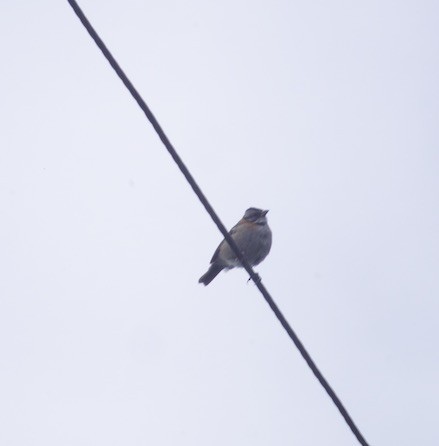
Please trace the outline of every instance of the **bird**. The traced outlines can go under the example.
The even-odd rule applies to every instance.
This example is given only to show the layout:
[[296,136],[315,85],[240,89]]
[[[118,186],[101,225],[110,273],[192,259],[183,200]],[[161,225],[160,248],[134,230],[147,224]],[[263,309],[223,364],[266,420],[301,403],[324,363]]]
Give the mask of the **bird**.
[[[269,211],[252,207],[245,211],[243,218],[228,232],[251,266],[256,266],[264,260],[270,251],[272,243],[272,233],[268,225],[266,215]],[[217,248],[211,260],[209,269],[204,275],[200,277],[199,282],[206,286],[223,270],[228,270],[237,267],[242,267],[241,263],[225,239],[224,239]]]

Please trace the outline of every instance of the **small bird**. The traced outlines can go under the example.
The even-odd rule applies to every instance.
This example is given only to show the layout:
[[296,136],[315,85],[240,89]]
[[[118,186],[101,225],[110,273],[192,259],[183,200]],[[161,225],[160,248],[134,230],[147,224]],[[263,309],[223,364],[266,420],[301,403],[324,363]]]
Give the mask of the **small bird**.
[[[272,234],[267,222],[266,215],[269,211],[253,208],[247,209],[242,219],[231,229],[229,233],[251,266],[257,265],[263,261],[270,251],[272,242]],[[223,269],[228,270],[237,267],[243,267],[226,240],[224,239],[217,248],[211,260],[211,264],[207,272],[199,279],[199,283],[203,283],[206,287]]]

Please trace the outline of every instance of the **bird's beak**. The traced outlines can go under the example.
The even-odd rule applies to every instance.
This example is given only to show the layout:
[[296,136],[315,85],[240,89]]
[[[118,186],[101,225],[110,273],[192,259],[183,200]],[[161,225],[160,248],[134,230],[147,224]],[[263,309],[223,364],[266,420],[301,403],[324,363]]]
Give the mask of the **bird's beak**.
[[263,217],[264,216],[270,211],[268,210],[264,210],[262,213]]

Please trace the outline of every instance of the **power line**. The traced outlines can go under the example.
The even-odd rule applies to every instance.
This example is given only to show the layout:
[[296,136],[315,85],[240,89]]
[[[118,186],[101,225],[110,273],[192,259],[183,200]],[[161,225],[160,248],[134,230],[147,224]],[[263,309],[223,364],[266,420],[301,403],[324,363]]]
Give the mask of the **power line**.
[[255,272],[241,252],[203,193],[164,132],[157,120],[145,102],[121,68],[104,43],[92,26],[75,0],[67,0],[80,20],[105,57],[136,101],[152,125],[161,140],[199,199],[214,222],[229,244],[259,290],[297,348],[318,380],[334,403],[361,445],[365,446],[369,446],[365,439],[357,427],[341,401],[317,367],[313,360],[292,328],[263,284],[258,274]]

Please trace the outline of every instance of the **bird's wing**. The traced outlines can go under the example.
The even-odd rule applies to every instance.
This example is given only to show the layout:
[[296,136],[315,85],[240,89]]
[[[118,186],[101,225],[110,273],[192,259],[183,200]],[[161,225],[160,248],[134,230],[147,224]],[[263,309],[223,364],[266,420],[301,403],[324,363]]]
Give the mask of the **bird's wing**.
[[[226,242],[225,238],[219,245],[214,253],[210,263],[214,263],[218,258],[221,247],[226,243]],[[240,222],[232,228],[229,232],[229,233],[232,237],[237,231]]]
[[224,242],[224,241],[219,244],[221,245],[219,245],[214,253],[210,262],[211,264],[215,262],[217,259],[219,255],[219,252],[221,247]]

